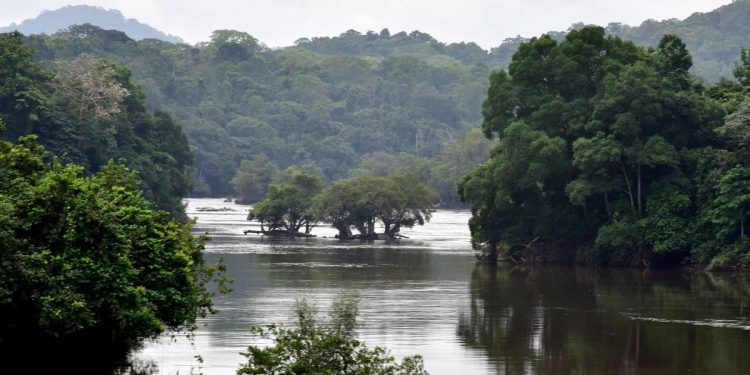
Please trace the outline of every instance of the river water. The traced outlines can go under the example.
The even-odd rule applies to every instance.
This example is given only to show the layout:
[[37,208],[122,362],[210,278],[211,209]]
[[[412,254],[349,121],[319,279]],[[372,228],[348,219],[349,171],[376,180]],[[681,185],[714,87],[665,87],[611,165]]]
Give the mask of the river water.
[[[338,293],[356,291],[361,298],[358,337],[370,346],[386,345],[397,358],[420,353],[430,374],[687,374],[748,374],[750,370],[750,281],[728,275],[688,274],[675,271],[565,268],[515,268],[476,263],[469,242],[467,211],[438,210],[427,225],[402,232],[410,238],[391,243],[340,242],[331,238],[336,233],[328,228],[316,228],[317,239],[275,240],[241,233],[252,226],[245,219],[248,207],[210,199],[192,199],[188,201],[188,216],[199,218],[194,231],[211,235],[212,240],[207,244],[206,257],[209,263],[223,257],[229,278],[234,279],[231,293],[214,297],[219,314],[201,320],[191,339],[179,334],[150,341],[130,358],[135,373],[186,374],[234,374],[243,357],[239,353],[251,344],[262,343],[248,331],[251,325],[282,324],[292,326],[295,300],[303,296],[317,300],[323,312]],[[204,212],[199,208],[229,208],[226,212]]]

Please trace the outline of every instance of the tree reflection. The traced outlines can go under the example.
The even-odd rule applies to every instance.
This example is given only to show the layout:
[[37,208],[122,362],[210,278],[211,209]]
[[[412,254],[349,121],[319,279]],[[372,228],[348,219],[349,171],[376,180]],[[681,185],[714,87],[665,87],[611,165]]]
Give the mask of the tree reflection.
[[750,357],[743,354],[750,348],[750,315],[744,305],[749,295],[748,280],[743,278],[700,274],[692,275],[662,271],[646,273],[633,270],[543,268],[508,268],[486,264],[478,264],[472,274],[470,285],[470,306],[459,318],[458,336],[468,348],[482,350],[499,373],[534,373],[557,374],[582,373],[684,373],[691,372],[739,374],[750,368]]

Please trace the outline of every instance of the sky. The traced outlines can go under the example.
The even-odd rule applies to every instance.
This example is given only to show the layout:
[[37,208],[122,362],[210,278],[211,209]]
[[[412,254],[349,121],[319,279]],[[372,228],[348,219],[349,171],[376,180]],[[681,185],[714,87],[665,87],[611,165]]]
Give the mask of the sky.
[[214,29],[233,29],[247,32],[271,47],[291,46],[298,38],[338,35],[349,29],[363,31],[387,28],[392,32],[419,30],[430,34],[441,42],[475,42],[486,49],[497,46],[506,38],[519,35],[527,37],[539,35],[547,31],[563,31],[576,22],[604,25],[611,22],[638,25],[647,19],[685,18],[696,12],[708,12],[732,0],[452,0],[182,0],[28,0],[1,0],[0,27],[32,18],[45,9],[53,10],[68,5],[85,4],[120,10],[126,18],[134,18],[167,33],[178,36],[191,43],[206,41]]

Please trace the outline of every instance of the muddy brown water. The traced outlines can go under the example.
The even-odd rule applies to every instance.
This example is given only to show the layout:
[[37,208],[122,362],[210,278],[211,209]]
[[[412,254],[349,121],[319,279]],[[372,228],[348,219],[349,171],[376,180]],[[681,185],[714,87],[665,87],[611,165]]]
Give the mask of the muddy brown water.
[[[228,276],[234,280],[232,293],[215,296],[215,307],[221,312],[202,320],[192,338],[167,335],[145,344],[144,348],[130,355],[134,373],[187,374],[234,374],[243,357],[238,354],[251,344],[263,344],[249,332],[250,325],[282,324],[292,326],[295,299],[305,296],[316,300],[324,311],[333,297],[344,291],[356,291],[361,298],[358,337],[369,345],[386,345],[397,358],[420,353],[430,374],[749,374],[750,368],[750,281],[728,275],[688,274],[679,271],[563,268],[514,268],[476,263],[469,242],[467,211],[437,210],[429,224],[403,232],[411,238],[392,243],[341,242],[331,238],[274,240],[241,233],[252,226],[245,219],[248,207],[211,199],[192,199],[188,201],[188,215],[198,218],[195,232],[208,232],[212,238],[206,249],[208,261],[224,258]],[[336,233],[328,228],[316,228],[314,234],[331,237]],[[235,210],[215,212],[197,210],[204,207]]]

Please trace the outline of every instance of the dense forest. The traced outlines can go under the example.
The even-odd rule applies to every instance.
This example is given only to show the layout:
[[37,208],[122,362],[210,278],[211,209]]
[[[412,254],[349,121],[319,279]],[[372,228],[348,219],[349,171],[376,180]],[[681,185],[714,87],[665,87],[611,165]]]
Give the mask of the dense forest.
[[211,296],[205,287],[223,266],[205,264],[202,257],[204,239],[193,237],[181,200],[189,190],[188,169],[193,157],[180,126],[165,111],[147,112],[143,92],[131,81],[129,69],[85,54],[47,68],[35,62],[20,33],[0,34],[0,225],[0,356],[11,369],[28,364],[29,353],[45,352],[48,357],[40,366],[61,367],[72,361],[76,366],[99,365],[110,366],[147,338],[153,338],[168,330],[188,331],[195,328],[196,319],[213,311]]
[[734,70],[736,80],[707,85],[688,74],[693,61],[684,43],[674,35],[663,36],[657,48],[645,48],[609,35],[601,27],[586,27],[570,32],[561,43],[546,35],[522,44],[507,70],[494,71],[483,110],[485,136],[498,139],[491,158],[460,182],[461,197],[473,203],[470,224],[474,245],[492,260],[501,255],[517,262],[557,261],[608,264],[706,264],[716,268],[750,263],[746,221],[750,208],[750,171],[747,167],[750,102],[745,96],[750,78],[750,50],[736,51],[741,60]]
[[[133,70],[134,77],[148,94],[147,107],[163,109],[175,115],[193,146],[194,156],[194,195],[232,195],[230,182],[242,162],[263,155],[281,170],[292,165],[312,164],[320,169],[325,180],[343,179],[364,159],[375,157],[381,152],[396,156],[403,152],[421,158],[441,155],[446,143],[463,138],[466,131],[480,122],[479,108],[485,91],[489,68],[481,65],[468,65],[446,54],[435,54],[428,59],[414,56],[326,56],[301,46],[277,50],[269,50],[248,34],[235,31],[216,31],[209,42],[194,47],[153,40],[134,41],[121,32],[104,30],[86,24],[49,36],[31,36],[26,39],[41,61],[69,61],[84,53],[120,62]],[[425,38],[422,33],[389,37],[404,43]]]
[[96,172],[111,159],[125,159],[128,166],[137,171],[147,198],[153,201],[161,208],[180,218],[184,216],[181,200],[189,191],[189,167],[192,162],[192,156],[185,136],[173,117],[162,111],[148,112],[143,91],[131,81],[131,72],[126,68],[85,54],[47,68],[32,61],[34,51],[25,46],[21,33],[0,34],[0,104],[0,117],[4,119],[7,127],[2,137],[14,142],[21,136],[36,134],[40,142],[52,155],[65,161],[83,166],[87,172]]
[[[529,39],[518,37],[508,39],[488,52],[474,43],[441,43],[425,32],[348,31],[336,37],[301,38],[291,47],[271,50],[247,33],[229,30],[217,30],[208,41],[194,46],[153,39],[135,40],[120,32],[83,24],[52,35],[30,35],[25,42],[36,51],[36,59],[45,62],[74,60],[83,53],[122,64],[133,72],[133,79],[146,95],[145,107],[171,112],[187,134],[195,160],[191,172],[193,196],[238,196],[245,201],[262,199],[263,193],[242,191],[237,186],[252,186],[254,182],[241,182],[242,175],[259,159],[276,173],[294,165],[317,171],[325,182],[374,172],[382,176],[404,169],[420,170],[424,181],[439,193],[442,204],[455,204],[459,201],[454,188],[461,176],[488,157],[489,143],[477,144],[482,138],[466,133],[481,123],[480,107],[487,90],[487,78],[493,69],[507,68],[516,49]],[[704,14],[696,14],[683,21],[647,21],[637,28],[613,23],[605,28],[606,34],[622,36],[639,44],[655,46],[664,33],[678,34],[694,54],[695,65],[689,71],[711,81],[729,75],[742,42],[749,37],[742,16],[750,12],[750,2],[740,1]],[[552,32],[548,34],[559,42],[568,32]],[[584,27],[578,23],[569,32]],[[464,158],[455,160],[457,152]]]

